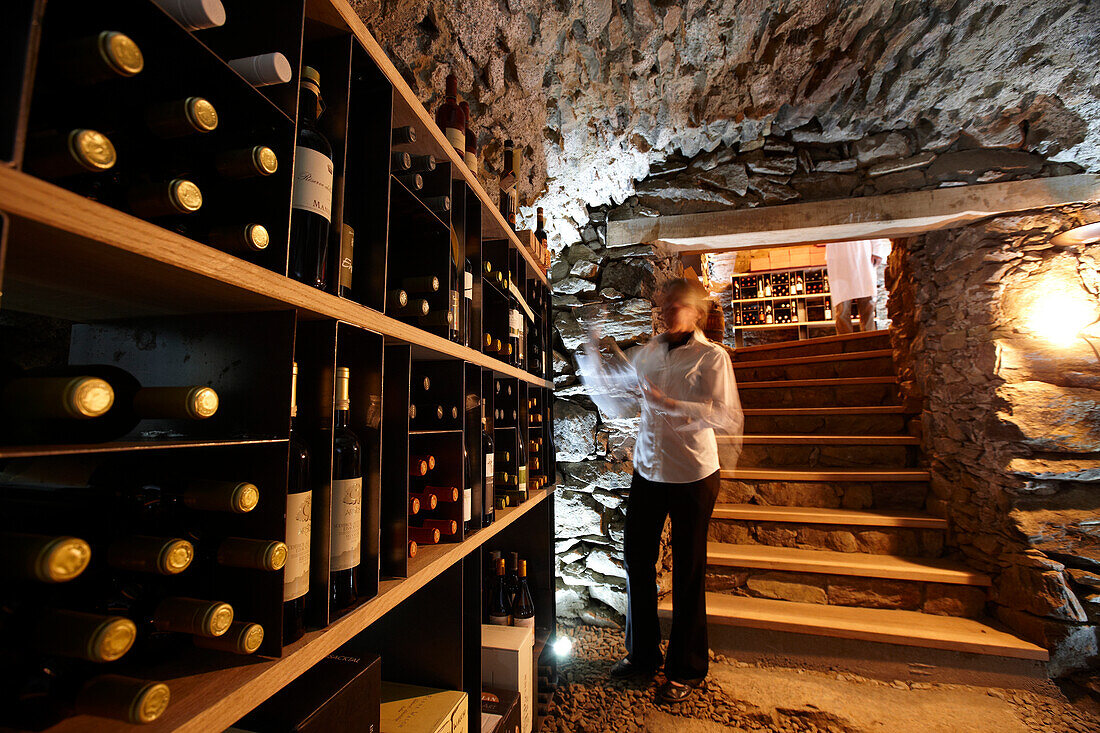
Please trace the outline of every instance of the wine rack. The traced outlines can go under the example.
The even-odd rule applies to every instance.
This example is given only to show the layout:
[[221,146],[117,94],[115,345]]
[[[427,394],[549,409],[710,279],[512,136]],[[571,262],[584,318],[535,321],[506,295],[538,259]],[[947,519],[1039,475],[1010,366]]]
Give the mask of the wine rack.
[[736,334],[736,345],[743,346],[744,331],[797,328],[800,338],[806,338],[811,328],[833,328],[827,270],[821,267],[733,275],[731,294],[732,321]]
[[[162,645],[136,644],[132,655],[95,670],[168,683],[172,701],[149,730],[223,730],[328,654],[348,644],[383,654],[388,679],[453,687],[470,692],[472,725],[480,719],[480,635],[483,547],[494,542],[529,558],[541,644],[554,633],[552,384],[550,377],[550,297],[545,275],[345,0],[296,0],[269,6],[244,0],[225,0],[225,26],[190,32],[152,1],[16,0],[0,33],[10,51],[0,93],[0,360],[11,373],[107,364],[141,386],[216,390],[218,408],[208,417],[142,413],[114,428],[63,441],[54,433],[0,436],[0,472],[34,461],[120,471],[135,481],[177,483],[231,477],[255,485],[260,500],[248,514],[220,517],[178,509],[196,556],[169,592],[231,604],[237,620],[262,625],[264,639],[252,657],[212,650],[180,637]],[[289,278],[293,249],[290,240],[299,85],[305,65],[318,71],[325,107],[317,126],[332,146],[333,191],[322,288]],[[210,558],[226,538],[276,543],[285,537],[294,433],[310,446],[310,600],[304,637],[283,643],[283,572],[240,568]],[[95,84],[57,63],[72,46],[101,31],[121,32],[140,47],[145,65],[137,75]],[[50,145],[84,127],[108,136],[118,156],[110,174],[60,175],[49,158]],[[361,514],[354,600],[336,602],[329,590],[340,569],[330,563],[330,546],[349,497]],[[518,457],[525,452],[532,484],[507,508],[494,508],[482,448],[482,414],[490,436],[510,453],[509,474],[519,474]],[[93,540],[92,563],[70,586],[19,585],[25,603],[65,606],[119,581]],[[217,111],[216,128],[164,140],[161,106],[199,96]],[[191,213],[159,209],[132,192],[185,176],[202,191],[202,207]],[[410,456],[434,456],[430,486],[455,489],[458,500],[410,518],[410,498],[430,485],[410,475]],[[255,87],[231,61],[277,51],[290,63],[290,81]],[[222,153],[267,147],[278,164],[268,174],[223,181]],[[408,280],[436,276],[440,286],[414,293],[427,302],[429,318],[415,315],[391,298]],[[338,435],[342,419],[356,439],[362,493],[349,493]],[[47,728],[52,731],[125,730],[129,724],[97,715],[71,714]],[[423,516],[456,528],[412,554],[409,533],[423,528]],[[267,246],[249,249],[224,235],[249,223],[263,224]],[[427,422],[418,386],[427,376],[443,414]],[[15,500],[18,479],[0,480],[0,503]],[[63,528],[60,521],[34,531],[81,533],[80,522]],[[296,365],[296,423],[291,427],[292,364]],[[392,131],[414,126],[416,141],[406,142]],[[407,178],[405,153],[424,169]],[[110,537],[125,530],[122,519],[105,530]],[[70,673],[67,683],[84,679],[87,670]],[[485,349],[487,333],[503,348]]]

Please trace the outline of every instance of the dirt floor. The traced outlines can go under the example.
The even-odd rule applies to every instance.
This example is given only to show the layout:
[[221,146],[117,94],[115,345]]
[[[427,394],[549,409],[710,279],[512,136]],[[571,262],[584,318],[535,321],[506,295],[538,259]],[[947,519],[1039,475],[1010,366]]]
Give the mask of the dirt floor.
[[675,705],[655,704],[654,693],[662,679],[614,680],[607,675],[610,665],[624,654],[622,631],[579,626],[567,632],[574,639],[573,655],[560,665],[560,684],[548,716],[542,719],[541,731],[590,733],[646,731],[652,733],[714,733],[720,731],[818,731],[830,733],[953,733],[958,731],[1008,733],[1097,733],[1100,729],[1100,704],[1087,695],[1070,690],[1073,700],[1052,684],[1048,694],[946,684],[886,682],[840,672],[826,672],[752,665],[714,656],[706,689],[687,702]]

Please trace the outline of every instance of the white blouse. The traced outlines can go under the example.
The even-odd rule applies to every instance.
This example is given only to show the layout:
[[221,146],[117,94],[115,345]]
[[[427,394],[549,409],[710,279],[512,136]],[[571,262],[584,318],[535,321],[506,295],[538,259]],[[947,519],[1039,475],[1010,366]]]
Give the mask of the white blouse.
[[730,358],[723,348],[705,339],[697,329],[685,345],[670,350],[665,334],[652,339],[633,354],[632,363],[604,363],[588,349],[582,362],[582,373],[596,384],[591,397],[604,412],[620,413],[626,391],[635,392],[646,379],[676,404],[671,410],[642,395],[640,428],[634,450],[634,466],[640,475],[652,481],[672,483],[689,483],[705,477],[720,469],[716,433],[734,437],[734,443],[725,454],[734,461],[739,451],[744,421]]

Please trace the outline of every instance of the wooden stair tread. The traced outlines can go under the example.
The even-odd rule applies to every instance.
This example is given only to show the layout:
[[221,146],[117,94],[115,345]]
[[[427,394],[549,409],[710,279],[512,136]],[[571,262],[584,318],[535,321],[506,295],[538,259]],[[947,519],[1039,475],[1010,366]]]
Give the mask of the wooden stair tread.
[[743,412],[745,416],[767,416],[828,415],[883,414],[901,414],[912,413],[912,410],[903,405],[876,405],[874,406],[825,407],[764,408],[744,408]]
[[809,507],[776,506],[753,504],[717,504],[711,518],[733,520],[869,526],[886,527],[900,527],[943,530],[947,530],[947,523],[944,519],[920,512],[901,510],[876,510],[872,511]]
[[[1041,661],[1048,661],[1049,655],[1045,649],[1002,630],[985,621],[907,611],[824,605],[742,597],[718,593],[706,593],[708,621],[713,624],[849,639]],[[669,597],[659,605],[659,613],[666,618],[671,616],[672,604]]]
[[932,582],[978,586],[990,586],[990,577],[950,560],[803,549],[795,548],[708,542],[707,549],[708,564],[792,572],[806,572],[924,582]]
[[811,388],[818,387],[833,387],[854,386],[872,384],[896,384],[898,380],[895,376],[871,376],[869,377],[831,378],[815,379],[755,381],[748,381],[737,384],[738,389],[771,389],[789,387]]
[[843,361],[892,357],[893,351],[889,349],[855,352],[848,352],[785,358],[741,362],[733,361],[732,365],[734,369],[743,369],[774,366],[783,366],[836,361]]
[[921,482],[930,480],[930,473],[924,470],[906,469],[818,470],[776,468],[772,469],[754,468],[740,468],[736,469],[722,469],[720,477],[726,479],[785,481],[852,481],[885,482]]
[[[739,439],[742,443],[748,445],[870,445],[874,446],[899,445],[920,445],[920,440],[917,436],[903,435],[854,435],[780,434],[746,434]],[[737,436],[721,435],[716,438],[720,445],[738,442]]]
[[885,329],[847,334],[842,334],[776,343],[734,348],[733,354],[755,353],[772,350],[777,350],[851,341],[857,341],[880,336],[889,332]]

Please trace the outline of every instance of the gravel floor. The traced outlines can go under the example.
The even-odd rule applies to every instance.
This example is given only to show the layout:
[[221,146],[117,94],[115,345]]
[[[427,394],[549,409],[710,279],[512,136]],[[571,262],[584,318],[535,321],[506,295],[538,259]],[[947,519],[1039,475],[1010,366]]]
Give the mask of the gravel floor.
[[[845,673],[759,667],[712,655],[711,674],[705,689],[683,704],[669,705],[655,702],[655,690],[665,679],[616,681],[608,675],[609,666],[624,653],[622,631],[577,626],[567,632],[574,640],[573,655],[561,664],[558,690],[547,716],[542,718],[540,731],[568,733],[624,733],[642,731],[653,733],[713,733],[727,730],[847,733],[888,730],[892,733],[966,730],[970,733],[985,730],[1000,732],[1093,733],[1100,731],[1100,706],[1085,695],[1072,703],[1051,685],[1052,697],[1027,692],[923,683],[885,682]],[[780,690],[772,700],[767,700],[769,690]],[[753,695],[741,682],[756,685]],[[833,704],[825,699],[826,685]],[[903,722],[889,720],[892,713]]]

